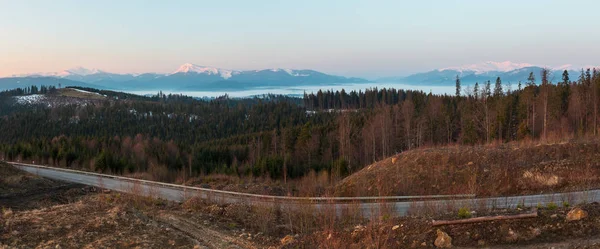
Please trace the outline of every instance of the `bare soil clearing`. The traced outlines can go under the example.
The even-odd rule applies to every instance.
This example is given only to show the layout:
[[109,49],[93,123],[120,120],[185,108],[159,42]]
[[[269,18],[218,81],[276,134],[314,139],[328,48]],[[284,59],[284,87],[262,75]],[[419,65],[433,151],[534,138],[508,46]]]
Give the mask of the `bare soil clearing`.
[[101,205],[101,203],[89,199],[78,203],[53,206],[52,207],[14,213],[10,215],[6,215],[1,237],[2,243],[20,248],[46,247],[59,248],[108,248],[112,247],[127,248],[189,248],[194,245],[187,237],[174,231],[170,231],[163,225],[145,217],[141,214],[122,206]]
[[237,236],[235,230],[225,228],[229,224],[239,227],[233,223],[185,211],[179,204],[118,193],[103,193],[97,189],[40,178],[15,169],[11,165],[0,164],[0,240],[0,248],[264,248],[264,244],[255,245],[255,241]]

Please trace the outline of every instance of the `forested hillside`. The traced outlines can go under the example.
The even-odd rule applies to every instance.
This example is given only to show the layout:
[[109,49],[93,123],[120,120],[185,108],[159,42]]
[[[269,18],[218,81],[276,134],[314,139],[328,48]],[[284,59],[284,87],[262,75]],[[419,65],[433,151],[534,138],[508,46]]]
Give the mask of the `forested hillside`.
[[[463,144],[467,145],[524,140],[550,140],[599,135],[600,73],[589,69],[576,76],[564,74],[561,80],[551,80],[544,69],[540,75],[530,74],[529,81],[508,86],[499,78],[494,82],[483,82],[464,89],[457,78],[457,95],[435,95],[423,92],[392,89],[369,89],[357,92],[328,91],[306,94],[303,99],[280,96],[266,96],[262,98],[232,99],[225,96],[211,100],[199,100],[183,96],[159,94],[153,97],[135,97],[107,91],[99,92],[109,97],[94,104],[80,104],[50,105],[43,103],[27,105],[14,104],[15,96],[29,95],[34,93],[32,88],[8,91],[1,94],[0,119],[0,149],[7,160],[24,160],[118,174],[141,172],[156,180],[173,181],[185,173],[189,176],[214,173],[237,175],[267,176],[276,179],[288,179],[301,177],[311,171],[324,171],[334,176],[344,176],[376,161],[412,148],[450,144]],[[35,88],[35,93],[53,96],[52,90],[43,92]]]

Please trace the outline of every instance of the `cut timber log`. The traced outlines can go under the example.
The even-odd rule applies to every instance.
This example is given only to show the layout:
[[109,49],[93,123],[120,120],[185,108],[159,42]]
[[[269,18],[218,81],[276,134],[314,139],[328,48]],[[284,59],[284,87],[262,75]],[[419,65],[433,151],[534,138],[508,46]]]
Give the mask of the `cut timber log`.
[[432,226],[453,225],[460,224],[476,223],[481,222],[501,220],[521,219],[528,218],[533,218],[538,217],[538,215],[537,211],[532,213],[513,215],[509,215],[489,216],[479,217],[466,219],[456,220],[443,220],[435,221],[435,219],[432,223]]

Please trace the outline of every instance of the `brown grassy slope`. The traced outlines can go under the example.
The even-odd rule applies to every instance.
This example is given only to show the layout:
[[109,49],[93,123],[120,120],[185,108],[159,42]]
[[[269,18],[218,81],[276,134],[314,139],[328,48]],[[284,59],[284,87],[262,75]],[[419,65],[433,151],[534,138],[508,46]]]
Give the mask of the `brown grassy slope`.
[[466,194],[473,193],[479,196],[499,196],[585,189],[600,187],[600,141],[588,141],[541,145],[506,144],[495,146],[481,146],[469,147],[457,146],[411,150],[375,163],[341,181],[334,189],[337,196],[409,195],[456,194]]
[[58,94],[59,96],[63,96],[77,98],[95,100],[102,100],[106,99],[106,97],[100,94],[87,92],[80,91],[70,88],[64,88],[58,90]]

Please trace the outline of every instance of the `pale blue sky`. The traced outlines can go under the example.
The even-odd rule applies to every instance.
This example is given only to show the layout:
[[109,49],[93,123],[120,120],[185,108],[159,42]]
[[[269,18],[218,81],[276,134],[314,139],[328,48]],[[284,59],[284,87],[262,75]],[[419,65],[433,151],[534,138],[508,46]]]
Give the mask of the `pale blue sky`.
[[308,68],[341,75],[370,77],[398,75],[444,67],[488,61],[509,61],[548,65],[575,64],[579,65],[598,64],[600,56],[600,1],[533,1],[451,1],[447,0],[433,1],[311,1],[228,1],[224,0],[156,1],[122,0],[118,1],[56,0],[0,0],[0,76],[20,73],[57,71],[77,66],[100,69],[113,72],[171,72],[185,62],[231,69],[294,68]]

